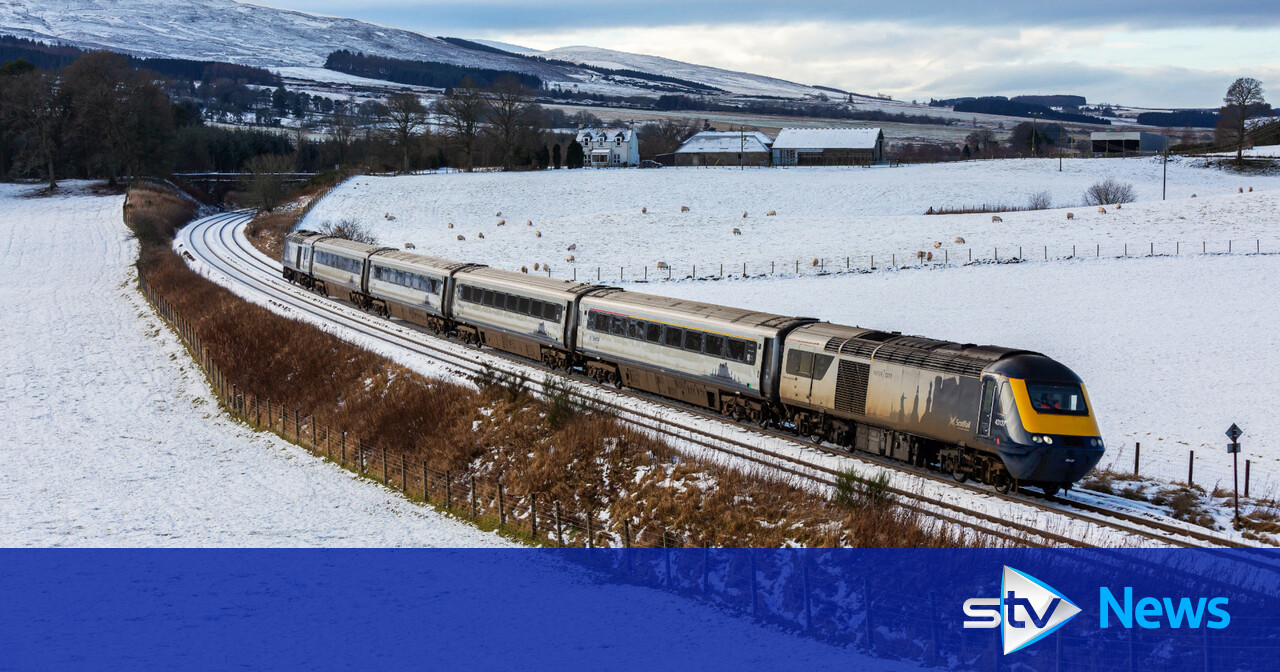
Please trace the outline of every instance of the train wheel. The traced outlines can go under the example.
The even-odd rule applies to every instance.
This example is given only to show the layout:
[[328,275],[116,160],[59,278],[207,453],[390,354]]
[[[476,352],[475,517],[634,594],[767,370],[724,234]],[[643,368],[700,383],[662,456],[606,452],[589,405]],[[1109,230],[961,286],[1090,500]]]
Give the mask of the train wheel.
[[1008,494],[1012,489],[1014,484],[1013,480],[1010,476],[1002,474],[996,477],[993,484],[994,489],[1001,494]]
[[1060,490],[1060,486],[1056,484],[1047,484],[1042,486],[1042,490],[1047,497],[1052,497],[1058,494]]
[[969,473],[958,467],[952,471],[952,475],[953,479],[960,483],[965,483],[969,478]]

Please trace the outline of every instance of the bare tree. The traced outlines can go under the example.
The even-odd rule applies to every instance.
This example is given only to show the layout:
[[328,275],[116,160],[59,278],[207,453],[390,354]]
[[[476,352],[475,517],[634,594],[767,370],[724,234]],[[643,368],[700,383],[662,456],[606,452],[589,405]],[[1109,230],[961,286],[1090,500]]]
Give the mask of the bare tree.
[[469,173],[474,167],[474,150],[486,113],[488,102],[484,95],[476,88],[473,81],[468,77],[444,96],[439,108],[451,136],[461,147],[466,158],[466,169]]
[[640,129],[641,154],[648,157],[673,152],[698,130],[690,119],[680,118],[669,118],[660,123],[643,125]]
[[356,120],[349,110],[349,104],[336,105],[330,123],[331,134],[337,146],[339,164],[345,164],[354,134],[356,130]]
[[386,105],[386,114],[390,124],[395,143],[400,147],[402,155],[402,172],[409,173],[409,156],[410,144],[419,129],[425,125],[427,118],[427,110],[416,95],[411,93],[396,93],[389,98]]
[[1096,183],[1087,189],[1084,195],[1086,205],[1097,205],[1101,206],[1117,204],[1130,203],[1137,199],[1132,184],[1119,181],[1108,177]]
[[989,154],[998,144],[994,132],[989,129],[979,129],[972,132],[966,136],[965,141],[975,153]]
[[61,144],[61,137],[68,113],[60,82],[56,76],[41,70],[31,70],[15,76],[9,83],[4,100],[0,102],[9,127],[23,139],[20,158],[29,165],[45,167],[50,189],[56,189],[55,164]]
[[326,235],[372,245],[378,244],[377,238],[369,228],[350,218],[341,220],[336,223],[329,221],[322,223],[319,228],[319,233]]
[[506,171],[512,168],[514,154],[519,137],[531,129],[534,123],[529,95],[525,86],[515,77],[505,76],[498,79],[488,91],[489,100],[487,117],[490,132],[498,142],[503,152],[503,166]]
[[294,157],[280,154],[260,155],[249,160],[245,165],[250,174],[246,187],[249,192],[253,204],[267,211],[272,211],[278,206],[285,193],[285,178],[294,168]]
[[1241,162],[1247,135],[1247,119],[1256,112],[1265,108],[1262,83],[1254,78],[1242,77],[1233,82],[1223,99],[1224,105],[1221,116],[1230,128],[1233,142],[1237,145],[1237,162]]

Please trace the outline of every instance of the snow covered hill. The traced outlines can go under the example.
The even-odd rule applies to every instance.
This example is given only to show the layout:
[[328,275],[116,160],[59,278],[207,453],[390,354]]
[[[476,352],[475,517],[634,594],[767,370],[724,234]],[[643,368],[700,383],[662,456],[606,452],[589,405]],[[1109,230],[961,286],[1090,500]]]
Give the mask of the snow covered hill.
[[[539,76],[545,81],[586,91],[622,95],[653,92],[652,84],[642,79],[609,80],[588,69],[552,64],[492,51],[470,48],[411,31],[351,19],[317,15],[228,0],[6,0],[0,3],[0,33],[41,40],[54,40],[84,48],[117,50],[140,56],[220,60],[269,68],[321,66],[330,52],[343,49],[385,56],[520,72]],[[695,81],[739,94],[797,97],[817,93],[817,89],[787,81],[660,58],[587,47],[568,47],[543,53],[501,43],[480,42],[486,46],[518,54],[530,54],[601,67],[623,68]]]

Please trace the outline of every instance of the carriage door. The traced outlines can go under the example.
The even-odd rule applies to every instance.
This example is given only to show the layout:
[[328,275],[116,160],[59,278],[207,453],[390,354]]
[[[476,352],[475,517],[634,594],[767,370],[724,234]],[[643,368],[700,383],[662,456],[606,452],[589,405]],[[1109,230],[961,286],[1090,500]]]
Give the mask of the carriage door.
[[302,261],[302,247],[298,246],[296,249],[296,254],[295,267],[300,270],[303,270]]
[[997,382],[994,378],[988,377],[983,379],[982,397],[978,423],[978,436],[990,436],[991,431],[992,416],[995,394],[997,387]]

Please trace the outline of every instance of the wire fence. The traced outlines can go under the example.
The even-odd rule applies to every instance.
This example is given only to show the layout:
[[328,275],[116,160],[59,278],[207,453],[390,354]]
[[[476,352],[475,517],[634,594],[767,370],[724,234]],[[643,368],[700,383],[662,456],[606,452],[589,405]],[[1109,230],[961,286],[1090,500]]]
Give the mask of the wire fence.
[[803,277],[858,274],[886,271],[976,265],[1019,263],[1033,261],[1065,261],[1082,259],[1213,256],[1233,255],[1270,256],[1280,254],[1280,246],[1269,241],[1264,250],[1260,237],[1247,240],[1129,243],[1115,242],[1085,244],[997,245],[987,248],[944,246],[924,249],[831,256],[753,261],[656,263],[609,266],[592,266],[570,262],[568,266],[554,267],[549,264],[532,271],[551,277],[582,282],[661,282],[665,281]]

